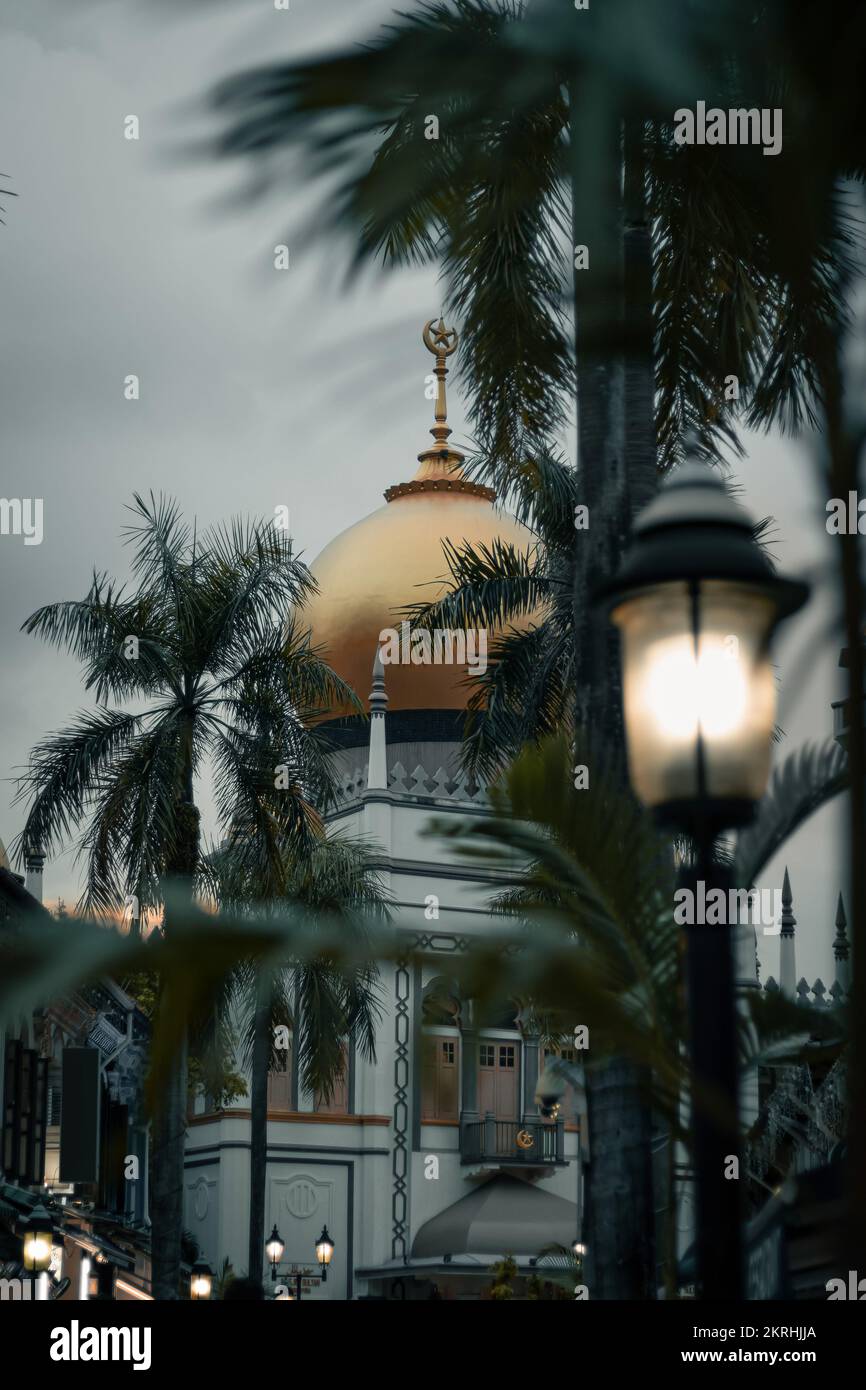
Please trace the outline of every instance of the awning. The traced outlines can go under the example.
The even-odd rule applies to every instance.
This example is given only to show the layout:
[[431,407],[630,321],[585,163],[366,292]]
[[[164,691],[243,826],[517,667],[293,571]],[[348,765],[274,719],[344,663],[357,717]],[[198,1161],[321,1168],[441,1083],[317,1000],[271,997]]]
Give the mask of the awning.
[[[502,1257],[500,1252],[496,1257],[484,1254],[455,1256],[447,1260],[441,1258],[421,1259],[412,1257],[405,1260],[394,1259],[377,1266],[357,1268],[356,1277],[368,1279],[428,1278],[459,1275],[471,1276],[490,1281],[493,1263]],[[517,1255],[513,1258],[521,1275],[537,1274],[543,1277],[572,1272],[563,1255],[552,1254],[541,1257]]]
[[500,1172],[428,1221],[419,1230],[412,1245],[412,1259],[442,1259],[448,1255],[452,1262],[459,1256],[479,1257],[512,1255],[520,1261],[537,1257],[550,1246],[570,1247],[578,1232],[577,1204],[538,1188],[521,1178]]

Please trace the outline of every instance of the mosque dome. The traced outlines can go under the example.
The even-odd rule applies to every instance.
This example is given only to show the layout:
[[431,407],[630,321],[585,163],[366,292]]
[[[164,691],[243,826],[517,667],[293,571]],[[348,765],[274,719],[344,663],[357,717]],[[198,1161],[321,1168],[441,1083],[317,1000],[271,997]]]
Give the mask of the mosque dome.
[[[383,630],[392,629],[401,635],[407,607],[442,596],[450,586],[443,542],[489,546],[498,539],[526,552],[534,542],[532,532],[495,506],[495,492],[463,477],[463,454],[447,445],[445,385],[446,359],[456,348],[458,336],[441,322],[426,324],[422,340],[435,357],[438,389],[432,447],[418,455],[419,467],[414,479],[387,489],[386,504],[333,539],[310,565],[320,590],[308,603],[302,616],[323,656],[364,702],[370,690],[372,664]],[[472,688],[465,683],[472,672],[467,664],[397,662],[386,666],[388,711],[460,711],[466,708]],[[497,633],[487,631],[487,652]]]

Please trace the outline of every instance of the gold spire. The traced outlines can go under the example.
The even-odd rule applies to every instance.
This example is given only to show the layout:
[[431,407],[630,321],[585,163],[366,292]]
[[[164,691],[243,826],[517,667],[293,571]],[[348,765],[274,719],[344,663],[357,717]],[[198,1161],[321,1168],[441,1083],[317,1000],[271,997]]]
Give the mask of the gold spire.
[[429,321],[425,326],[422,335],[422,340],[425,346],[436,358],[434,373],[437,378],[438,384],[435,411],[435,423],[430,432],[439,447],[438,451],[432,449],[427,453],[441,453],[452,431],[447,426],[446,378],[448,370],[446,363],[446,358],[455,352],[458,344],[457,330],[445,328],[444,319],[440,317],[438,325],[434,326],[434,320]]
[[414,492],[436,490],[451,490],[470,493],[492,500],[496,499],[494,490],[468,481],[462,476],[462,465],[465,456],[446,442],[453,431],[447,425],[446,379],[448,373],[447,358],[456,351],[459,339],[455,329],[447,329],[442,316],[437,323],[433,318],[425,324],[422,334],[423,345],[437,358],[434,373],[438,382],[434,415],[435,424],[429,429],[435,444],[417,456],[420,466],[413,481],[388,488],[384,494],[387,502]]

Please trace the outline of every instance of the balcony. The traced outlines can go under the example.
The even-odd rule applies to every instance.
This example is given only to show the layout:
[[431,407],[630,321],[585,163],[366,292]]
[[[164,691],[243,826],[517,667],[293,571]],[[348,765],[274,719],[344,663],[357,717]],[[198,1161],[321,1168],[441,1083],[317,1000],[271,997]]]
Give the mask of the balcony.
[[481,1121],[463,1121],[461,1125],[461,1164],[489,1164],[504,1167],[531,1168],[565,1166],[568,1162],[564,1153],[564,1121],[545,1122],[541,1120],[518,1121],[497,1119],[492,1113],[487,1113]]

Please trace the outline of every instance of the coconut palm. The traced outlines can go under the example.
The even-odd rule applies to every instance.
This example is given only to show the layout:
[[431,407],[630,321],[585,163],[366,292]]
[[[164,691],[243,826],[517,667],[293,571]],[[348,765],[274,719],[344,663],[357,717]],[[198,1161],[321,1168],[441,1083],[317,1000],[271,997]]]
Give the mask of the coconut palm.
[[[115,913],[132,896],[144,912],[165,905],[163,930],[168,937],[190,903],[201,869],[197,784],[208,766],[213,772],[217,814],[223,826],[244,826],[237,853],[268,895],[285,887],[289,854],[309,846],[322,827],[311,798],[327,793],[328,771],[325,739],[306,722],[314,712],[355,696],[318,657],[292,618],[293,608],[310,594],[314,582],[284,533],[263,524],[233,523],[198,537],[171,500],[135,495],[125,539],[131,547],[132,590],[96,573],[85,598],[43,606],[28,618],[23,629],[69,651],[83,664],[85,685],[97,704],[35,747],[18,793],[29,804],[19,848],[54,853],[75,836],[88,873],[79,909],[95,913]],[[178,1297],[187,1080],[185,1032],[154,1113],[151,1194],[153,1286],[157,1298]],[[159,1009],[170,1017],[174,1006],[172,988],[164,986]]]
[[[268,1072],[285,1064],[286,1053],[278,1045],[280,1026],[292,1032],[302,1086],[329,1101],[344,1065],[346,1040],[366,1058],[375,1061],[375,1029],[379,1014],[376,966],[369,958],[349,969],[340,969],[326,959],[297,963],[284,953],[265,964],[247,958],[227,978],[216,1018],[230,1011],[241,1034],[242,1062],[251,1076],[251,1113],[249,1271],[252,1278],[260,1271],[264,1244],[267,1148]],[[362,948],[369,924],[387,920],[387,896],[376,880],[374,851],[368,844],[345,837],[318,839],[309,850],[294,855],[288,867],[282,896],[263,903],[246,865],[235,857],[233,844],[207,860],[215,898],[222,905],[241,909],[253,900],[256,912],[280,910],[295,903],[314,915],[323,913],[344,923],[345,933]]]
[[[615,646],[588,604],[589,584],[614,570],[633,515],[654,487],[657,473],[677,462],[686,425],[695,429],[706,453],[737,446],[736,415],[753,426],[814,420],[834,361],[826,325],[844,321],[844,274],[854,233],[851,212],[836,191],[839,174],[863,173],[862,104],[842,101],[837,40],[844,33],[857,53],[862,20],[851,0],[837,0],[827,21],[834,41],[799,23],[789,7],[728,1],[671,6],[668,0],[630,0],[581,12],[551,0],[432,0],[403,15],[364,48],[245,73],[222,84],[215,95],[227,125],[216,149],[225,156],[260,155],[298,143],[327,178],[327,203],[317,220],[355,237],[355,264],[380,256],[387,264],[441,264],[448,307],[465,326],[461,368],[480,448],[475,470],[506,489],[541,458],[578,403],[578,499],[590,508],[591,530],[575,537],[572,576],[575,723],[610,748],[622,745]],[[672,139],[671,114],[679,105],[775,106],[781,89],[789,112],[784,155],[768,161],[757,148],[677,146]],[[637,1240],[650,1215],[634,1201],[608,1211],[595,1252]],[[510,648],[514,671],[527,672],[541,640],[530,635]],[[849,92],[861,89],[854,56],[847,55]],[[853,700],[862,698],[862,669],[853,661]],[[589,274],[574,253],[581,245],[589,252]],[[738,395],[729,403],[723,387],[734,379]],[[576,325],[576,355],[570,346],[569,319]]]
[[[863,111],[836,97],[840,35],[846,34],[858,52],[863,20],[852,0],[832,5],[834,41],[806,29],[786,8],[733,1],[676,6],[637,0],[579,15],[552,0],[429,0],[400,15],[368,43],[321,59],[270,65],[221,82],[213,97],[226,122],[216,147],[222,156],[256,156],[298,145],[310,158],[313,173],[328,175],[324,223],[355,238],[355,265],[379,256],[387,265],[441,263],[449,306],[464,325],[461,367],[486,462],[498,481],[544,445],[574,409],[575,375],[567,321],[579,296],[579,345],[593,371],[602,369],[599,351],[652,352],[647,323],[624,314],[614,295],[653,295],[659,465],[676,462],[686,428],[697,428],[707,444],[736,440],[734,417],[724,409],[723,378],[736,374],[749,424],[815,419],[816,354],[825,352],[821,325],[843,312],[836,272],[855,229],[854,211],[835,191],[836,177],[865,172],[857,123]],[[691,93],[721,107],[761,104],[781,83],[798,112],[785,129],[784,153],[774,160],[749,147],[676,145],[671,134],[672,110]],[[572,240],[590,245],[605,274],[570,277]],[[800,187],[789,178],[795,162],[818,199],[804,216]],[[571,237],[576,227],[600,227],[613,216],[614,238]],[[809,118],[840,136],[816,150]],[[619,192],[623,129],[628,180]],[[580,406],[596,409],[588,377]]]

